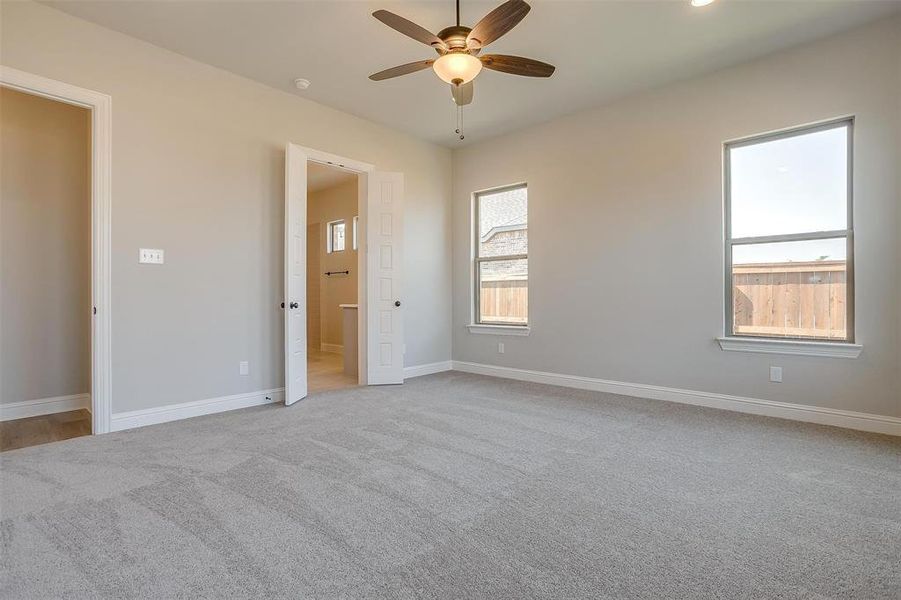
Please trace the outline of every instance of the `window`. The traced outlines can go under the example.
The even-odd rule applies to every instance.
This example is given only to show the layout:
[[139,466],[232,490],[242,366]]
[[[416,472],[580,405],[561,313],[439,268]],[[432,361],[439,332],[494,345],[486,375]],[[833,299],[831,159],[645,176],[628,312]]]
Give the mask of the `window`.
[[727,335],[847,342],[853,342],[853,237],[851,197],[853,120],[847,119],[725,144],[725,180],[726,331]]
[[475,280],[474,293],[475,323],[480,324],[515,326],[526,326],[528,322],[528,244],[527,189],[524,184],[475,194],[475,225],[474,230]]
[[327,253],[340,252],[345,250],[345,220],[335,220],[327,223]]
[[354,215],[352,222],[352,246],[353,250],[358,250],[358,227],[359,217]]

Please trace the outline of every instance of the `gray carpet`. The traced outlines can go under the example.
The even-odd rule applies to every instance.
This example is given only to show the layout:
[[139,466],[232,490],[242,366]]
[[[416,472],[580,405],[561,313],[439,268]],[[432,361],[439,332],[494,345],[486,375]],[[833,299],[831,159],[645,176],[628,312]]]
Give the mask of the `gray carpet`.
[[365,388],[319,394],[291,408],[267,406],[0,454],[2,494],[2,598],[864,598],[898,598],[901,591],[901,441],[893,438],[659,402],[454,373],[413,379],[402,387]]

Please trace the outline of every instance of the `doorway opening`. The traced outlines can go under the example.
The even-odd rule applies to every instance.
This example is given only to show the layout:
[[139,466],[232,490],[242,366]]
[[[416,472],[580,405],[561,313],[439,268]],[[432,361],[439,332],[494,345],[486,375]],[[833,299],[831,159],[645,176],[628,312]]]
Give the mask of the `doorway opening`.
[[[308,266],[307,261],[308,171],[325,165],[355,176],[357,185],[357,250],[355,263],[357,267],[357,382],[361,385],[403,384],[404,359],[403,304],[401,300],[403,277],[403,219],[404,189],[402,173],[376,171],[372,165],[290,143],[286,147],[284,294],[283,300],[285,335],[285,404],[290,406],[308,395],[308,329],[307,306]],[[321,230],[319,244],[321,257],[322,243],[340,239],[346,246],[353,243],[353,223],[337,218]],[[345,319],[352,321],[353,306],[337,307],[344,312],[341,329],[343,337]],[[352,355],[342,348],[342,365],[345,354],[352,360]],[[320,352],[322,348],[322,332],[320,328]]]
[[308,392],[314,393],[352,387],[359,384],[358,287],[359,278],[358,257],[362,250],[359,243],[359,186],[357,174],[326,164],[307,161],[307,238],[306,285],[307,362]]
[[[109,95],[0,65],[0,90],[8,90],[67,107],[77,107],[88,112],[89,184],[89,229],[86,235],[90,245],[89,260],[89,342],[82,352],[87,354],[90,367],[87,406],[90,412],[90,423],[87,433],[102,434],[110,431],[112,414],[111,353],[111,147],[112,100]],[[0,424],[28,417],[38,417],[81,409],[86,399],[80,395],[74,397],[66,396],[25,399],[16,396],[0,398]],[[41,301],[52,300],[50,311],[58,313],[66,309],[70,298],[47,295]],[[0,368],[16,358],[17,348],[10,348],[0,342]],[[0,257],[2,262],[17,256],[23,248],[7,248],[5,242]],[[4,314],[0,314],[0,340],[8,328],[16,326]],[[46,369],[50,362],[49,357],[41,356],[39,365],[32,360],[29,368]],[[56,148],[46,140],[41,140],[41,150],[49,154]],[[47,231],[35,237],[43,242],[48,238]],[[30,306],[30,315],[41,311]],[[11,154],[4,149],[3,158],[7,159]],[[40,430],[45,429],[45,424],[33,426]],[[76,426],[64,425],[60,429],[68,429]],[[3,241],[10,239],[4,230]],[[0,313],[5,301],[0,298]],[[4,223],[6,216],[0,216],[0,224]],[[4,105],[2,112],[7,112],[8,105]],[[2,281],[8,282],[5,273]],[[1,137],[6,140],[6,130]],[[46,250],[43,244],[39,252]]]
[[0,236],[0,385],[0,450],[9,450],[91,434],[92,224],[91,111],[86,108],[0,86]]

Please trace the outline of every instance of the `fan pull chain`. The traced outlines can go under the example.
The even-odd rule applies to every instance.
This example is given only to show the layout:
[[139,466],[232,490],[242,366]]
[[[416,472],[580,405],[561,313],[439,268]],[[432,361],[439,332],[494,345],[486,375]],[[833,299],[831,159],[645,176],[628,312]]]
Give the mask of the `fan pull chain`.
[[465,137],[463,130],[463,106],[457,106],[457,127],[456,125],[455,133],[459,134],[459,139],[462,141]]

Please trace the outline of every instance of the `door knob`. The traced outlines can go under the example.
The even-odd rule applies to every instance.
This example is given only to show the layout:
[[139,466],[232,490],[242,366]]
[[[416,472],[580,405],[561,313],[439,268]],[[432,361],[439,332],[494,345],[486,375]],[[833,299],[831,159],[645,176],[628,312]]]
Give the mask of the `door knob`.
[[395,307],[399,307],[401,306],[401,302],[398,300],[394,302]]
[[299,304],[296,302],[292,302],[288,305],[291,309],[295,309],[299,307]]

